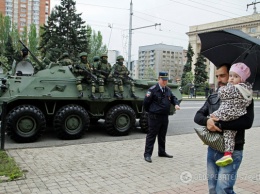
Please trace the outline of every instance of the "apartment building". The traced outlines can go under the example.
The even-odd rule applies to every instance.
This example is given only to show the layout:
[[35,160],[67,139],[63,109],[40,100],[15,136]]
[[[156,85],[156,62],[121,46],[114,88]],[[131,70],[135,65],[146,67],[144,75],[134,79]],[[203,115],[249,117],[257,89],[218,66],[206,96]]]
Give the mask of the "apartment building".
[[0,3],[0,11],[4,16],[8,16],[11,18],[12,22],[16,24],[18,28],[18,29],[21,33],[23,31],[25,26],[30,27],[30,25],[34,23],[36,26],[38,32],[39,30],[41,25],[42,25],[47,22],[49,14],[50,14],[50,0],[1,0]]
[[142,79],[146,78],[151,79],[157,79],[159,71],[167,71],[169,74],[169,78],[174,82],[175,82],[180,79],[183,71],[183,67],[184,63],[183,58],[184,58],[183,53],[183,47],[163,44],[153,44],[155,45],[151,45],[143,46],[139,47],[139,78]]
[[[192,47],[194,52],[192,69],[194,72],[194,65],[196,62],[197,55],[200,51],[201,47],[201,43],[198,34],[199,33],[227,29],[237,29],[242,31],[253,37],[258,38],[260,38],[260,14],[252,14],[254,15],[245,16],[226,20],[215,22],[199,25],[194,26],[190,26],[189,31],[187,34],[189,37],[189,41]],[[214,84],[216,83],[215,76],[215,65],[208,61],[207,63],[208,65],[207,70],[209,73],[209,82],[210,84]]]

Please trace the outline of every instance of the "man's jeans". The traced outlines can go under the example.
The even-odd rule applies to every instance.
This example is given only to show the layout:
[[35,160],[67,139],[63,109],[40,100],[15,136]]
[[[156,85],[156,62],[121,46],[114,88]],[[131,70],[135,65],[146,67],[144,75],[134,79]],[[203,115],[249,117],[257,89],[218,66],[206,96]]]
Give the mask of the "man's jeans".
[[235,194],[234,190],[233,192],[233,187],[235,183],[238,169],[242,161],[243,155],[243,151],[241,150],[242,151],[235,150],[232,156],[233,160],[233,163],[224,167],[220,167],[215,164],[216,161],[221,158],[224,154],[209,147],[208,146],[207,165],[207,171],[208,181],[209,193],[212,194]]

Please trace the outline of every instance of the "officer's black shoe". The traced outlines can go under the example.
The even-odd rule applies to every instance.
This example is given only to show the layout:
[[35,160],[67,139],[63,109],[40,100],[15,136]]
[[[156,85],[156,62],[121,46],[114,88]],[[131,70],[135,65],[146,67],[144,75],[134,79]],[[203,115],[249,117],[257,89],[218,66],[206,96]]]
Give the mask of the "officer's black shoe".
[[83,92],[81,92],[83,91],[79,92],[78,98],[82,98],[83,96]]
[[119,93],[115,93],[114,96],[115,98],[122,99],[123,98]]
[[173,156],[166,153],[160,154],[159,152],[158,156],[161,157],[173,158]]
[[134,93],[130,96],[135,99],[139,98],[140,97],[136,96]]
[[152,163],[151,157],[150,156],[146,156],[145,158],[144,156],[144,160],[147,162]]
[[93,94],[91,94],[90,98],[94,100],[97,100],[99,98],[97,97]]

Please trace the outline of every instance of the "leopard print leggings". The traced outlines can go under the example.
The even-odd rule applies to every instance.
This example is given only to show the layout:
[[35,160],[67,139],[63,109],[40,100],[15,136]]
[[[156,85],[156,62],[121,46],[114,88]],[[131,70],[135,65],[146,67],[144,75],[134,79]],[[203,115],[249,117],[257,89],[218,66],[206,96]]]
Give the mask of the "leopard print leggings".
[[224,138],[225,152],[229,152],[233,153],[235,144],[235,138],[237,131],[228,130],[224,130],[223,135]]

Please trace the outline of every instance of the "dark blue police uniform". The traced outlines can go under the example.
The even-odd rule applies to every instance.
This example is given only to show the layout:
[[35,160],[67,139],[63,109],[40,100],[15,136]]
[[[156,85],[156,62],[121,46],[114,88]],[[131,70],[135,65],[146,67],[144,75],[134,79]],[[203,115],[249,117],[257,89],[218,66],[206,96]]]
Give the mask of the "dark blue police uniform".
[[[166,85],[164,93],[162,90],[163,90],[158,83],[150,88],[149,89],[146,95],[143,103],[145,111],[148,112],[149,116],[148,120],[149,126],[149,130],[146,138],[146,142],[144,156],[146,161],[146,157],[151,157],[152,155],[153,149],[157,134],[158,136],[158,155],[161,156],[167,157],[168,156],[165,151],[165,146],[166,136],[168,125],[168,116],[170,112],[170,108],[171,104],[175,105],[179,105],[179,103],[178,99],[174,96],[169,87],[167,87]],[[163,77],[159,75],[168,75],[167,73],[163,74],[161,71],[158,76]]]

